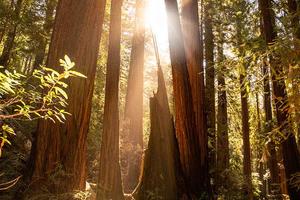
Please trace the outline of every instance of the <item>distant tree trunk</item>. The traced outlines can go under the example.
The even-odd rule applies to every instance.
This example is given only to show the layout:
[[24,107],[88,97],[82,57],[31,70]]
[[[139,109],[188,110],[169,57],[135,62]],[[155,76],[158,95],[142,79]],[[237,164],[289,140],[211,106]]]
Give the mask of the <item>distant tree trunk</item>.
[[[86,140],[89,124],[91,105],[98,52],[102,27],[104,12],[105,1],[93,0],[87,2],[86,0],[61,0],[59,3],[54,28],[47,62],[47,66],[56,70],[60,70],[59,61],[66,53],[77,66],[75,69],[88,77],[87,79],[73,79],[69,81],[68,94],[68,106],[67,111],[71,114],[64,123],[54,123],[49,120],[39,120],[37,132],[32,151],[33,169],[32,183],[36,183],[37,187],[41,187],[40,181],[45,180],[48,185],[51,192],[60,193],[71,192],[75,190],[84,190],[86,181]],[[56,173],[55,183],[47,178]],[[58,173],[58,169],[63,170]]]
[[97,200],[106,200],[110,199],[115,200],[120,200],[124,199],[122,186],[121,173],[119,159],[119,89],[120,67],[120,53],[121,31],[121,20],[122,0],[112,0],[111,5],[111,9],[109,41],[108,52],[105,97],[105,99],[103,129],[100,157],[100,165],[97,189]]
[[[289,13],[291,16],[291,25],[293,29],[293,34],[295,38],[300,39],[300,25],[299,18],[300,2],[296,0],[288,0],[288,7]],[[298,40],[298,46],[300,42]]]
[[200,156],[201,154],[199,143],[199,135],[197,131],[195,116],[193,108],[193,103],[191,86],[189,81],[189,77],[185,55],[181,28],[178,10],[177,0],[165,0],[168,20],[168,25],[169,45],[172,69],[175,106],[176,133],[179,145],[180,158],[182,167],[186,181],[190,190],[193,195],[198,198],[206,192],[206,183],[202,179],[202,172],[198,170],[202,168]]
[[[280,132],[286,137],[282,143],[282,153],[283,161],[285,168],[286,175],[288,182],[288,189],[289,195],[291,200],[299,199],[300,194],[300,190],[292,186],[292,182],[291,179],[294,174],[300,172],[300,159],[294,134],[291,127],[288,100],[285,83],[285,80],[281,77],[283,73],[283,67],[280,63],[280,59],[277,55],[269,58],[270,59],[271,71],[275,103],[277,121]],[[272,12],[272,5],[270,0],[260,0],[260,9],[263,20],[263,24],[266,43],[269,44],[274,42],[277,37],[274,14]]]
[[143,85],[144,55],[145,33],[145,19],[144,21],[145,4],[144,0],[136,0],[136,23],[135,32],[132,41],[132,48],[131,53],[130,66],[128,78],[128,82],[126,99],[125,106],[125,121],[128,121],[129,125],[128,135],[124,136],[129,139],[128,140],[132,147],[132,149],[128,156],[128,173],[125,178],[124,183],[125,191],[132,192],[136,186],[138,182],[140,171],[142,157],[143,143]]
[[203,185],[207,188],[209,187],[209,182],[208,157],[208,140],[206,128],[204,110],[204,101],[205,99],[204,94],[205,90],[204,83],[203,60],[203,48],[200,47],[203,43],[199,30],[199,27],[198,0],[182,0],[182,23],[183,35],[185,50],[186,59],[193,100],[193,105],[195,116],[197,128],[197,134],[199,138],[200,150],[201,156],[200,154],[201,168],[199,170],[202,174]]
[[[256,157],[257,161],[256,163],[257,167],[257,170],[259,174],[259,178],[262,183],[259,188],[261,192],[260,193],[260,198],[265,199],[263,198],[267,198],[267,180],[264,179],[264,175],[266,171],[266,160],[264,159],[265,157],[266,149],[262,146],[263,147],[257,147],[262,149],[257,149]],[[257,126],[257,130],[258,134],[257,138],[259,139],[259,142],[262,142],[260,141],[262,137],[264,138],[265,136],[262,130],[261,117],[260,105],[259,98],[259,94],[257,91],[256,96],[256,110]]]
[[44,59],[46,54],[46,48],[49,41],[48,38],[50,36],[53,25],[54,18],[53,17],[54,12],[57,4],[55,0],[47,0],[46,3],[46,13],[42,32],[39,36],[38,40],[39,40],[38,46],[36,50],[35,60],[33,65],[33,69],[38,67],[43,64]]
[[[247,77],[247,64],[243,61],[244,62],[240,64],[240,86],[241,108],[242,123],[243,145],[243,169],[245,192],[245,197],[247,197],[247,199],[252,200],[253,198],[252,180],[251,159],[250,137],[249,116],[248,98],[248,94],[247,87],[250,88],[249,83]],[[241,19],[237,18],[237,43],[239,50],[240,57],[244,55],[244,51],[241,47],[242,43],[241,26]]]
[[179,153],[172,116],[169,109],[167,93],[161,68],[158,65],[158,89],[156,94],[150,100],[150,111],[151,131],[148,144],[148,148],[145,153],[144,158],[142,176],[139,184],[134,193],[135,199],[139,200],[162,199],[179,200],[184,196],[185,188],[181,170]]
[[245,74],[241,73],[240,76],[241,97],[242,115],[242,122],[243,142],[243,171],[245,180],[246,194],[248,198],[249,199],[253,199],[252,183],[251,170],[251,157],[250,140],[249,136],[250,132],[249,123],[249,118],[248,97],[248,93],[246,88],[247,86],[247,79]]
[[[226,184],[227,180],[227,176],[226,171],[229,167],[229,150],[228,127],[228,123],[227,102],[226,85],[224,71],[227,69],[221,63],[219,68],[217,76],[218,84],[218,98],[217,127],[216,150],[216,160],[217,174],[218,176],[215,184],[219,187],[223,186],[226,189],[228,189],[228,185]],[[219,29],[219,34],[220,40],[217,46],[218,58],[218,62],[224,62],[223,47],[224,33]]]
[[209,154],[209,159],[210,171],[212,172],[212,176],[215,182],[216,158],[216,122],[215,99],[215,79],[214,56],[214,41],[212,16],[213,6],[211,0],[204,0],[204,8],[205,12],[204,17],[204,28],[205,32],[204,33],[205,55],[205,59],[206,67],[205,66],[206,74],[205,97],[205,102],[207,125],[207,130],[210,143],[211,147]]
[[6,40],[4,44],[4,49],[3,47],[2,53],[0,57],[0,66],[4,66],[5,67],[8,65],[10,57],[11,52],[13,48],[15,39],[17,32],[18,24],[19,26],[20,15],[22,7],[23,0],[17,0],[15,8],[14,7],[13,20],[14,20],[10,26],[8,32]]
[[[278,195],[280,194],[280,190],[279,185],[280,184],[279,173],[277,157],[274,140],[273,142],[272,140],[267,144],[267,148],[269,155],[267,160],[267,164],[270,171],[270,177],[271,185],[270,190],[273,195]],[[269,72],[266,64],[264,64],[263,67],[263,72],[264,80],[263,78],[264,88],[264,100],[265,120],[266,124],[265,126],[265,130],[266,134],[272,131],[273,128],[272,123],[272,118],[273,120],[272,113],[271,95],[270,86],[270,81]]]

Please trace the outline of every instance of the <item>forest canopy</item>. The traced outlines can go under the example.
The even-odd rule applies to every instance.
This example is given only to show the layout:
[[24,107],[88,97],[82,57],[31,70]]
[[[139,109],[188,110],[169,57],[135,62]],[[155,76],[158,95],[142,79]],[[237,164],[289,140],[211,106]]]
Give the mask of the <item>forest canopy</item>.
[[1,0],[0,5],[0,199],[48,200],[59,199],[123,200],[127,199],[146,200],[252,200],[257,199],[300,200],[300,1],[294,0],[98,0]]

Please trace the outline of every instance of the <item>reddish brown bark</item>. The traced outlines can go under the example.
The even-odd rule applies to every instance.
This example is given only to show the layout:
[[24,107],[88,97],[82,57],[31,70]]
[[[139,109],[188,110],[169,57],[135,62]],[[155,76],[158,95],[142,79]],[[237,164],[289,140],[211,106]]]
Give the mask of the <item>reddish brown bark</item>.
[[[296,188],[292,186],[291,177],[296,173],[300,173],[300,158],[294,134],[291,127],[290,118],[288,99],[286,90],[285,81],[282,77],[284,71],[283,67],[280,63],[280,57],[274,56],[269,58],[270,60],[272,80],[273,85],[274,97],[276,112],[277,124],[281,133],[285,135],[285,138],[281,145],[283,161],[285,167],[285,171],[288,183],[288,189],[289,195],[291,200],[295,200],[299,198],[300,194],[300,191]],[[260,0],[260,9],[262,17],[266,44],[272,43],[276,40],[277,36],[274,14],[272,12],[272,5],[270,0]]]
[[197,197],[199,197],[206,192],[206,183],[203,179],[200,169],[202,169],[200,157],[201,153],[199,143],[199,135],[198,135],[195,117],[193,105],[192,91],[190,83],[184,49],[183,39],[178,10],[177,0],[165,0],[166,8],[167,9],[168,25],[169,45],[171,62],[173,79],[173,85],[175,106],[176,134],[178,140],[181,164],[186,181],[191,193]]
[[199,171],[201,171],[203,184],[207,188],[209,185],[208,156],[208,140],[207,133],[205,125],[206,120],[204,114],[204,83],[203,60],[203,49],[201,49],[201,43],[203,42],[200,35],[199,27],[198,0],[182,0],[182,24],[185,52],[191,90],[193,101],[193,108],[194,110],[197,129],[197,134],[199,139],[201,168]]
[[134,193],[135,199],[139,200],[158,199],[170,199],[174,200],[181,199],[184,194],[184,183],[181,170],[178,146],[176,138],[172,116],[169,109],[167,93],[162,71],[159,65],[158,70],[158,90],[154,97],[150,98],[150,111],[151,131],[148,144],[148,148],[145,153],[144,158],[142,176],[139,185]]
[[116,200],[120,200],[124,199],[122,185],[119,157],[119,90],[120,68],[120,53],[121,31],[121,16],[122,0],[112,0],[111,5],[111,9],[109,41],[106,78],[105,99],[103,129],[100,157],[100,165],[97,188],[97,199],[102,200],[111,199]]
[[129,72],[125,109],[125,121],[128,122],[128,135],[125,136],[129,142],[129,144],[132,148],[127,158],[128,168],[128,173],[125,178],[124,183],[124,190],[130,192],[134,189],[138,182],[140,171],[141,161],[142,157],[143,141],[143,81],[144,59],[144,45],[145,41],[144,12],[145,3],[144,0],[136,1],[136,23],[135,32],[132,41],[132,46]]
[[[247,87],[250,87],[249,84],[247,77],[247,65],[244,61],[240,64],[239,68],[240,72],[240,87],[241,109],[242,123],[243,145],[243,168],[245,196],[247,199],[252,200],[253,198],[252,178],[251,159],[250,135],[249,118],[248,95]],[[237,43],[240,56],[244,56],[244,51],[241,46],[242,44],[242,38],[241,27],[242,29],[241,19],[237,17]]]
[[49,175],[58,173],[57,169],[62,170],[56,180],[58,184],[50,185],[49,186],[50,191],[55,192],[71,192],[74,190],[81,190],[85,189],[86,177],[86,171],[85,167],[86,161],[86,138],[88,130],[94,81],[98,51],[103,20],[104,8],[104,1],[93,0],[88,2],[84,0],[61,0],[59,3],[48,57],[47,62],[47,66],[56,70],[62,70],[59,66],[59,61],[66,53],[76,64],[76,70],[82,73],[88,77],[87,79],[70,79],[67,93],[69,97],[68,101],[69,105],[67,110],[72,116],[68,116],[65,123],[54,123],[49,120],[45,121],[43,120],[39,121],[36,137],[33,147],[33,155],[32,159],[34,160],[33,169],[32,183],[38,183],[40,179],[45,179],[48,184],[51,184],[50,179],[47,179]]

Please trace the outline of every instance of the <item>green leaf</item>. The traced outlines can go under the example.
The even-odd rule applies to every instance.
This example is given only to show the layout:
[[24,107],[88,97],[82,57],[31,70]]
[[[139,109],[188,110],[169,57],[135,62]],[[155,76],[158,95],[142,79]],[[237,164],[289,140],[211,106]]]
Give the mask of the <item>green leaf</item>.
[[74,76],[85,78],[88,78],[86,76],[79,72],[75,71],[69,71],[70,74]]

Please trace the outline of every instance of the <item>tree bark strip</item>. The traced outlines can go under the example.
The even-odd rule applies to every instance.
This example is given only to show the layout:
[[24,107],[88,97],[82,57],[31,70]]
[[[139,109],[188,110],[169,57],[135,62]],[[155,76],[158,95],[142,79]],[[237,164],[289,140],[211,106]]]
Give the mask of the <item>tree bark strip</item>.
[[208,157],[208,140],[206,128],[205,124],[206,122],[204,114],[204,89],[205,91],[204,82],[203,59],[203,49],[201,49],[201,44],[202,42],[199,27],[198,0],[182,0],[182,26],[184,43],[186,59],[193,101],[193,107],[195,115],[196,124],[197,132],[199,139],[201,168],[199,169],[202,173],[202,181],[205,188],[209,188],[209,182]]
[[128,137],[128,140],[133,148],[130,155],[128,155],[128,173],[124,181],[124,189],[130,192],[135,188],[138,182],[140,171],[142,155],[143,143],[143,84],[144,56],[145,32],[145,12],[145,4],[144,0],[136,0],[136,17],[135,32],[132,41],[132,46],[130,62],[130,66],[128,78],[128,82],[126,99],[125,104],[125,121],[129,123]]
[[109,39],[106,80],[105,95],[104,117],[103,126],[103,130],[101,147],[100,158],[100,165],[97,188],[97,200],[106,200],[110,199],[115,200],[120,200],[124,199],[122,186],[121,173],[119,159],[119,90],[120,68],[120,64],[121,60],[120,56],[121,40],[121,22],[122,0],[112,0],[111,5],[110,30]]
[[229,149],[228,126],[228,121],[227,102],[226,85],[224,72],[226,69],[221,62],[225,61],[224,60],[223,47],[224,34],[220,27],[218,31],[219,33],[220,40],[217,46],[218,54],[218,62],[220,63],[220,67],[217,74],[218,86],[218,98],[217,127],[216,150],[216,161],[217,173],[218,177],[217,178],[217,186],[219,187],[223,186],[226,189],[228,189],[228,185],[226,184],[227,176],[226,171],[229,167]]
[[197,132],[195,116],[193,105],[192,90],[190,83],[190,80],[188,72],[184,49],[183,39],[179,16],[177,1],[175,0],[165,0],[166,7],[167,11],[168,25],[169,45],[173,79],[173,83],[175,106],[175,112],[176,116],[175,119],[176,133],[179,145],[180,159],[185,178],[192,194],[199,198],[202,194],[207,192],[205,188],[205,182],[202,181],[201,168],[200,156],[201,154],[199,143],[199,136]]
[[185,190],[180,163],[179,151],[174,128],[173,119],[169,109],[167,93],[163,76],[162,69],[158,65],[158,89],[156,94],[150,100],[150,111],[151,131],[149,139],[148,148],[145,153],[144,158],[142,176],[139,184],[134,193],[134,197],[138,200],[163,199],[178,200],[184,197]]

